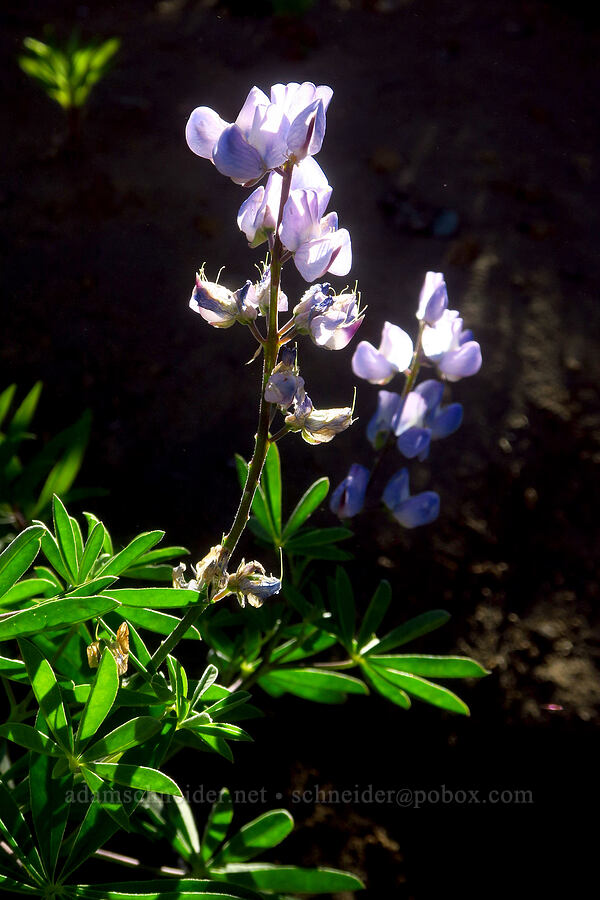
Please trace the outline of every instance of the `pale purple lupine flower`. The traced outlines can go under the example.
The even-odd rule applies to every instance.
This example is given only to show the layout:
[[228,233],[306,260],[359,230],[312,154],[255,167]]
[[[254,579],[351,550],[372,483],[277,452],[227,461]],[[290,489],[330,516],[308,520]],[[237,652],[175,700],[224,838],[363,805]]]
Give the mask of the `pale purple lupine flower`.
[[443,274],[434,272],[427,272],[425,278],[423,286],[420,293],[418,309],[416,315],[417,319],[422,320],[428,325],[434,325],[442,316],[448,305],[448,298],[446,286]]
[[[258,282],[252,284],[246,297],[246,303],[256,308],[257,314],[267,316],[270,302],[270,290],[271,286],[270,275],[270,267],[263,264],[261,277]],[[288,311],[288,299],[286,294],[279,287],[278,302],[278,311],[283,312]]]
[[325,132],[326,123],[325,114],[333,93],[331,88],[306,82],[273,85],[270,98],[256,86],[251,89],[234,124],[228,123],[209,107],[198,107],[191,114],[186,127],[186,140],[191,150],[198,155],[212,161],[219,172],[229,177],[237,184],[248,185],[255,183],[268,171],[283,165],[289,159],[296,163],[320,151]]
[[370,470],[359,464],[353,464],[346,477],[335,489],[330,499],[330,510],[340,518],[350,518],[360,513],[364,505],[366,491],[370,477]]
[[482,364],[482,355],[479,343],[473,340],[472,330],[463,330],[463,319],[459,317],[458,311],[446,309],[434,326],[426,326],[423,332],[422,346],[425,356],[436,365],[440,373],[449,381],[456,381],[463,377],[471,376],[478,372]]
[[333,350],[345,349],[364,320],[364,314],[360,309],[360,297],[356,291],[335,295],[329,283],[314,285],[307,290],[292,312],[296,328],[299,333],[309,334],[313,342],[318,346]]
[[434,521],[439,516],[440,502],[439,495],[432,491],[426,491],[410,496],[408,470],[404,467],[392,477],[385,487],[383,495],[383,501],[399,524],[406,528],[413,528],[428,524]]
[[[259,186],[241,205],[238,213],[237,222],[239,228],[246,235],[249,245],[254,248],[266,241],[272,242],[277,224],[283,180],[278,172],[270,172],[265,186]],[[290,190],[309,188],[324,192],[331,191],[324,173],[318,163],[312,157],[308,157],[293,168]]]
[[357,376],[365,379],[374,384],[386,384],[399,372],[409,368],[413,353],[413,344],[409,335],[398,326],[385,322],[383,327],[380,345],[377,350],[371,343],[361,340],[352,358],[352,369]]
[[335,212],[325,214],[332,190],[328,185],[327,188],[292,190],[284,207],[280,235],[283,246],[292,253],[296,267],[306,281],[311,282],[321,277],[327,272],[340,276],[348,275],[352,262],[351,242],[349,232],[345,229],[338,229],[338,218]]
[[393,429],[394,423],[400,411],[402,404],[402,399],[400,394],[384,390],[380,390],[378,394],[376,411],[367,426],[367,438],[373,446],[375,450],[381,449],[385,444]]
[[294,400],[294,410],[286,416],[285,423],[291,431],[296,432],[300,431],[303,439],[310,444],[318,444],[331,441],[335,436],[348,428],[352,423],[352,408],[338,408],[322,410],[315,409],[310,398],[305,392],[297,394]]

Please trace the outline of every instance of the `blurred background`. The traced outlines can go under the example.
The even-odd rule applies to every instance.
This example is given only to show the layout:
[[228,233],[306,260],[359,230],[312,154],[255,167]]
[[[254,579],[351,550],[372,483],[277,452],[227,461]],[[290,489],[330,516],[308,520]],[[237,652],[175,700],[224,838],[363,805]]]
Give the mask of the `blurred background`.
[[[452,398],[465,404],[464,426],[412,471],[415,486],[440,491],[441,520],[418,532],[403,532],[375,508],[357,521],[351,573],[364,605],[379,577],[389,577],[396,595],[396,622],[432,606],[447,608],[454,617],[438,638],[424,638],[420,652],[469,652],[492,671],[491,677],[464,692],[473,716],[464,722],[428,707],[403,713],[376,698],[330,710],[297,700],[265,701],[268,716],[255,727],[256,745],[239,748],[234,770],[219,760],[205,773],[190,752],[189,785],[270,788],[267,806],[285,805],[294,789],[313,787],[433,790],[531,790],[534,803],[490,806],[432,803],[420,810],[366,802],[288,804],[300,827],[282,851],[289,862],[347,867],[368,879],[367,898],[422,898],[486,873],[514,872],[514,861],[538,835],[550,850],[566,839],[549,826],[549,817],[573,810],[589,795],[600,699],[597,557],[600,446],[598,188],[598,14],[578,3],[507,0],[288,0],[173,0],[94,3],[25,0],[1,6],[3,172],[0,197],[3,260],[0,329],[0,385],[45,383],[36,430],[47,436],[92,409],[92,437],[79,483],[108,489],[108,495],[85,502],[124,540],[143,529],[159,527],[200,557],[228,526],[238,501],[233,454],[251,455],[260,371],[244,365],[255,348],[245,329],[213,330],[187,308],[196,270],[201,264],[233,289],[252,276],[265,248],[250,252],[234,221],[245,193],[188,150],[183,133],[189,113],[198,105],[211,106],[231,122],[252,85],[307,80],[334,87],[320,163],[334,189],[331,205],[353,237],[353,271],[369,310],[359,337],[377,344],[385,319],[414,331],[417,296],[426,270],[444,271],[451,300],[483,347],[481,374],[455,385]],[[65,140],[67,117],[17,65],[25,36],[44,38],[47,25],[63,41],[77,28],[82,39],[119,37],[120,49],[85,106],[77,142]],[[360,382],[356,410],[361,420],[332,444],[312,449],[292,435],[280,444],[289,509],[313,478],[326,473],[335,486],[353,462],[370,462],[364,429],[376,404],[376,388]],[[354,389],[350,352],[329,353],[302,343],[301,362],[309,393],[318,407],[348,406]],[[283,285],[293,303],[305,287],[288,265]]]

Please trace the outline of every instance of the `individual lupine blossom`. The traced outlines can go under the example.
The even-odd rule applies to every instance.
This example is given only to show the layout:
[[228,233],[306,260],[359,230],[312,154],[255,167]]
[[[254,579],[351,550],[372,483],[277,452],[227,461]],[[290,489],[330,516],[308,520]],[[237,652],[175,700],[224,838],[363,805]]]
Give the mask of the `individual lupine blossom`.
[[[422,339],[422,352],[425,358],[435,365],[442,376],[449,381],[455,381],[477,373],[482,365],[481,346],[474,340],[471,330],[462,331],[463,321],[456,310],[447,309],[447,292],[442,273],[428,272],[421,292],[417,316],[424,324]],[[360,342],[353,356],[352,367],[355,374],[374,384],[387,384],[397,372],[404,371],[410,366],[414,350],[410,336],[399,327],[386,322],[382,332],[382,339],[378,350],[366,341]]]
[[404,467],[392,477],[385,487],[383,495],[383,501],[397,521],[404,527],[409,529],[428,524],[434,521],[439,516],[440,502],[439,495],[432,491],[426,491],[410,496],[408,470]]
[[459,311],[446,309],[433,326],[426,325],[423,332],[422,345],[425,356],[434,364],[445,379],[452,382],[475,374],[480,370],[482,363],[482,355],[479,343],[473,340],[473,334],[471,330],[463,330],[463,320],[459,315]]
[[[254,248],[268,240],[271,246],[275,233],[280,205],[283,179],[280,173],[270,172],[265,185],[260,185],[242,204],[238,212],[237,224],[246,237],[250,247]],[[318,163],[311,157],[307,157],[293,168],[290,190],[312,189],[332,193],[326,177]]]
[[348,428],[352,423],[352,408],[339,408],[316,411],[309,396],[303,391],[294,396],[294,410],[286,416],[285,423],[291,432],[301,432],[302,438],[308,443],[314,445],[331,441],[335,436]]
[[235,574],[229,575],[227,586],[228,591],[235,593],[241,606],[245,608],[246,600],[252,607],[260,607],[265,600],[278,593],[281,588],[281,580],[273,576],[267,576],[264,567],[257,561],[246,562],[242,560]]
[[279,235],[282,244],[293,256],[295,266],[306,281],[311,282],[322,277],[327,271],[338,276],[345,276],[350,270],[352,263],[352,256],[350,234],[346,229],[338,229],[338,217],[336,212],[325,213],[332,191],[328,184],[326,188],[307,188],[291,190],[284,207]]
[[361,512],[364,505],[366,491],[370,477],[370,471],[364,465],[354,464],[350,468],[348,474],[332,493],[329,504],[332,512],[340,518],[351,518]]
[[288,160],[298,162],[320,151],[326,128],[326,111],[333,94],[332,88],[305,82],[273,85],[270,98],[256,86],[251,89],[235,122],[228,123],[209,107],[198,107],[191,114],[186,127],[186,140],[191,150],[198,155],[212,161],[219,172],[229,177],[237,184],[253,185],[268,171],[279,168]]
[[[207,281],[204,276],[203,268],[196,274],[196,283],[190,299],[189,306],[211,325],[218,328],[229,328],[237,322],[244,324],[254,321],[259,314],[264,315],[269,303],[270,279],[270,269],[266,267],[260,281],[255,284],[248,280],[239,290],[233,291],[221,284]],[[279,311],[286,311],[288,307],[287,296],[280,290],[278,304]]]
[[442,408],[441,404],[444,388],[442,383],[432,378],[421,383],[412,391],[408,393],[392,423],[394,432],[398,436],[397,447],[406,458],[418,457],[421,462],[429,455],[430,442],[450,435],[459,428],[463,417],[463,409],[461,403],[452,403]]
[[333,350],[345,349],[364,320],[364,312],[360,310],[360,295],[353,291],[336,295],[328,283],[314,285],[308,289],[293,310],[293,318],[297,332],[310,335],[312,341],[318,346]]
[[297,395],[304,395],[304,380],[298,373],[296,362],[296,349],[291,347],[283,347],[281,356],[281,360],[275,367],[268,380],[265,390],[264,397],[267,402],[276,404],[286,411],[291,405]]
[[227,576],[223,573],[220,563],[223,548],[220,544],[212,547],[203,559],[199,561],[193,569],[195,577],[188,582],[185,579],[186,563],[181,563],[173,569],[173,587],[199,591],[205,586],[212,584],[216,590],[221,590],[227,582]]
[[380,345],[377,349],[368,341],[361,341],[356,348],[352,360],[352,369],[355,374],[373,384],[386,384],[399,372],[407,370],[410,365],[413,354],[413,344],[409,335],[398,326],[385,322],[383,327]]

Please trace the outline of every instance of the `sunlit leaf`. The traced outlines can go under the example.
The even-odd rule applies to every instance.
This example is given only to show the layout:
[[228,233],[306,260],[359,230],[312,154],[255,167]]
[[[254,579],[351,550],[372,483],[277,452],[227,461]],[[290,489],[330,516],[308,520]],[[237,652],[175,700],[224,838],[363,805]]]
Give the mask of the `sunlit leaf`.
[[119,687],[119,678],[116,661],[111,653],[104,652],[86,704],[82,713],[76,737],[77,744],[81,745],[96,733],[113,706]]
[[325,498],[329,490],[329,478],[323,477],[314,482],[306,491],[294,509],[287,522],[284,528],[282,537],[284,544],[292,536],[319,506]]
[[294,821],[290,813],[285,810],[280,809],[266,812],[245,825],[227,842],[213,859],[211,864],[211,868],[219,868],[230,863],[246,861],[253,858],[268,849],[277,845],[287,837],[293,829]]
[[39,525],[32,525],[21,532],[0,555],[0,597],[14,585],[17,581],[29,568],[37,555],[40,545],[40,540],[45,528]]

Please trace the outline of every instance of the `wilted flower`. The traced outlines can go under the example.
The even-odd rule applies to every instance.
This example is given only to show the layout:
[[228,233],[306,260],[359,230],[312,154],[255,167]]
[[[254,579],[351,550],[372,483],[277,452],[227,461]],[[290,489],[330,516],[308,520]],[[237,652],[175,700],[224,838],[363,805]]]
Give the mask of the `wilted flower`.
[[394,423],[398,415],[402,405],[402,399],[400,394],[384,390],[380,390],[378,394],[376,411],[368,424],[366,433],[367,438],[376,450],[382,449],[393,429]]
[[298,333],[308,333],[315,344],[329,349],[336,350],[345,348],[362,323],[364,316],[359,307],[360,296],[355,292],[351,292],[335,295],[329,283],[313,285],[305,293],[293,311],[294,322]]
[[432,491],[427,491],[411,496],[409,489],[409,477],[407,468],[403,468],[392,477],[384,489],[383,498],[384,503],[392,513],[395,519],[405,528],[413,528],[433,522],[439,515],[440,504],[439,495]]
[[352,369],[357,376],[365,379],[374,384],[386,384],[399,372],[405,370],[409,367],[413,353],[413,344],[409,335],[398,326],[385,322],[383,327],[380,345],[378,350],[370,343],[362,340],[357,347],[352,359]]
[[473,340],[472,330],[463,330],[463,319],[459,317],[458,311],[446,309],[437,321],[434,326],[426,326],[423,333],[422,343],[424,355],[436,365],[441,374],[449,381],[456,381],[463,377],[471,376],[477,373],[481,367],[482,361],[481,349],[479,343]]
[[416,315],[418,320],[422,320],[429,325],[434,325],[440,318],[446,309],[448,304],[448,298],[443,273],[427,272],[422,289],[420,293],[418,309]]
[[370,470],[359,464],[353,464],[346,477],[336,488],[330,498],[330,510],[340,518],[350,518],[360,513],[363,507],[365,495],[370,477]]
[[252,607],[260,607],[264,600],[280,592],[281,586],[281,580],[273,576],[267,576],[264,568],[257,560],[246,563],[243,559],[235,574],[229,576],[227,585],[228,591],[235,593],[241,606],[245,607],[246,600]]
[[279,167],[289,159],[296,162],[317,153],[321,147],[326,127],[325,113],[333,93],[330,87],[306,83],[275,84],[271,89],[271,99],[257,87],[252,88],[235,122],[230,125],[209,107],[199,107],[193,111],[186,126],[186,140],[193,152],[212,161],[221,173],[231,178],[235,183],[248,185],[256,182],[268,171]]
[[[282,176],[276,172],[270,172],[265,186],[259,186],[240,206],[237,219],[238,226],[245,235],[251,247],[256,247],[267,240],[272,241],[277,224],[283,181]],[[310,156],[293,168],[290,190],[308,188],[332,193],[325,175],[317,162]]]
[[324,215],[331,195],[331,188],[326,188],[292,190],[284,207],[280,235],[283,246],[293,254],[296,267],[306,281],[311,282],[321,277],[328,271],[335,275],[344,276],[350,271],[352,259],[350,235],[346,229],[338,229],[338,220],[337,213],[333,212]]
[[303,393],[294,397],[294,410],[286,416],[285,423],[291,431],[296,432],[300,431],[304,440],[310,444],[318,444],[328,442],[336,435],[347,429],[352,423],[352,408],[342,408],[323,410],[316,410],[307,394]]
[[[268,315],[270,301],[271,279],[270,267],[263,263],[261,276],[258,282],[253,284],[247,296],[247,303],[253,305],[258,311],[259,315]],[[288,307],[288,300],[287,296],[280,288],[278,296],[278,311],[283,312],[287,311]]]

